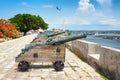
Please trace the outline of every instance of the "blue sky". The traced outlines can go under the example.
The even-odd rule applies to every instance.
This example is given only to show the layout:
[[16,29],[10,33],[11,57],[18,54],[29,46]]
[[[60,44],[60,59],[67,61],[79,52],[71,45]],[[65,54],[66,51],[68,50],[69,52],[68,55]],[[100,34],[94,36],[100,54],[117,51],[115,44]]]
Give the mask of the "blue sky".
[[[120,0],[0,0],[0,18],[8,19],[13,17],[15,15],[19,13],[29,13],[35,15],[40,15],[49,25],[49,29],[55,28],[59,28],[63,29],[65,28],[71,30],[120,30]],[[59,12],[56,8],[57,5],[61,10]]]

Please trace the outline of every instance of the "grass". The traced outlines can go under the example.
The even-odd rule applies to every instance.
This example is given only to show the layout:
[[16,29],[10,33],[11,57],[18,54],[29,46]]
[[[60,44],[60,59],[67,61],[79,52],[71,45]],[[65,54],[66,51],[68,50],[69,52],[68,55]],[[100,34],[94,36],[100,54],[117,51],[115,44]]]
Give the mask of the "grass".
[[96,72],[99,73],[104,80],[110,80],[105,74],[98,69],[96,69]]

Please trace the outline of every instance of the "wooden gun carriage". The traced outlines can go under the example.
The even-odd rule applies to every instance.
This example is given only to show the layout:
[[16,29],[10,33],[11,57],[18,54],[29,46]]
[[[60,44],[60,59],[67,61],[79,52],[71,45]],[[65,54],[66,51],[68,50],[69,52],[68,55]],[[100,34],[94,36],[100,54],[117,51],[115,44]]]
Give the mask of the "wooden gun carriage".
[[71,36],[68,37],[55,39],[49,38],[46,40],[41,42],[33,43],[30,44],[24,47],[26,48],[22,49],[22,52],[16,57],[15,61],[18,62],[19,62],[18,67],[19,70],[22,71],[27,71],[29,68],[31,62],[52,62],[53,64],[54,69],[57,71],[59,71],[63,69],[64,68],[65,56],[65,44],[63,43],[77,39],[78,39],[82,38],[87,37],[83,34],[79,35]]

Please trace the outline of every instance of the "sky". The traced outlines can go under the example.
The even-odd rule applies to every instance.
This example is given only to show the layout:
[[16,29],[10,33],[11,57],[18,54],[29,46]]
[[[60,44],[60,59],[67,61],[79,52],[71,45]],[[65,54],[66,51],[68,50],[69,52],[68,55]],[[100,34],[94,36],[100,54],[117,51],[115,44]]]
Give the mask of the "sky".
[[[24,13],[30,14],[37,15],[41,16],[44,20],[45,22],[49,24],[49,29],[56,28],[72,30],[120,30],[120,0],[0,0],[0,18],[6,19],[6,20],[13,17],[17,14],[19,13],[23,14]],[[57,7],[61,10],[56,9],[56,5]]]

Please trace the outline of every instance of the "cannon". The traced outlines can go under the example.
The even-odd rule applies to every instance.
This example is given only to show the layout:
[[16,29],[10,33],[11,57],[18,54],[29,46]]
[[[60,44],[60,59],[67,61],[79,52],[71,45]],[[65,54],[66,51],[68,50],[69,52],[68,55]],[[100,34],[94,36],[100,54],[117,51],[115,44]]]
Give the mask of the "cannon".
[[49,38],[50,37],[56,36],[62,34],[66,32],[64,31],[58,32],[48,31],[41,34],[38,34],[37,37],[35,37],[31,43],[39,42]]
[[84,38],[87,36],[83,34],[79,35],[69,36],[67,37],[54,39],[52,38],[48,38],[47,40],[40,42],[35,43],[31,43],[28,45],[24,47],[26,48],[22,49],[22,52],[16,57],[15,62],[19,62],[18,66],[18,70],[21,71],[26,71],[28,70],[31,63],[34,62],[32,63],[36,62],[34,63],[41,62],[52,62],[53,64],[53,66],[56,71],[60,71],[64,68],[65,56],[65,45],[64,43],[77,39]]

